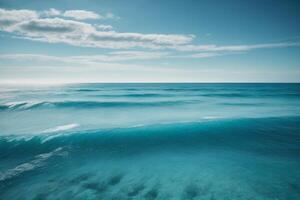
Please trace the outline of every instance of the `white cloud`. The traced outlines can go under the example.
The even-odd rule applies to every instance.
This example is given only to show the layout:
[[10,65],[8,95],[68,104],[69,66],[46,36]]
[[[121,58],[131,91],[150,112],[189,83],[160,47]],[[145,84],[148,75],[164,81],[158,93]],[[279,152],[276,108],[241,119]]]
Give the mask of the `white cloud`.
[[99,19],[104,18],[104,17],[96,13],[91,11],[81,10],[68,10],[64,12],[63,16],[73,18],[77,20],[94,19]]
[[197,52],[198,54],[188,56],[198,58],[218,56],[219,54],[208,53],[211,52],[218,52],[222,53],[229,52],[242,52],[256,49],[277,48],[300,46],[300,42],[273,43],[246,45],[229,45],[225,46],[211,45],[196,45],[191,43],[195,37],[194,35],[172,34],[148,34],[112,31],[112,26],[108,25],[96,25],[69,19],[64,19],[59,17],[67,16],[78,20],[87,19],[113,18],[117,17],[111,13],[102,16],[91,11],[79,10],[68,10],[64,12],[52,8],[48,10],[40,12],[29,10],[12,10],[0,9],[0,30],[13,33],[16,36],[20,38],[45,42],[54,43],[63,43],[75,46],[119,49],[140,48],[166,50],[173,50],[185,52]]
[[26,62],[30,61],[31,65],[32,63],[39,64],[44,63],[48,65],[51,64],[66,64],[66,63],[70,64],[79,65],[77,64],[84,65],[95,65],[100,64],[104,62],[106,63],[113,62],[125,61],[138,60],[148,60],[164,58],[170,54],[168,52],[152,51],[115,51],[117,52],[112,52],[104,54],[96,55],[74,56],[53,56],[41,54],[4,54],[0,55],[0,61]]
[[150,60],[163,58],[169,55],[169,53],[165,52],[154,52],[136,51],[122,51],[118,52],[115,52],[109,53],[105,55],[98,55],[78,56],[72,56],[68,58],[70,61],[75,62],[79,62],[89,64],[96,64],[100,62],[116,62],[120,61],[139,60]]
[[71,18],[77,20],[96,19],[119,19],[119,17],[118,17],[112,13],[109,12],[105,14],[99,14],[95,12],[86,10],[70,10],[62,11],[54,8],[50,8],[50,9],[44,11],[38,12],[44,17],[62,17]]
[[99,31],[109,31],[113,29],[114,28],[110,25],[98,25],[96,26]]
[[7,11],[2,9],[3,15],[12,22],[10,23],[2,23],[1,30],[17,34],[18,37],[22,37],[26,39],[34,40],[53,43],[65,43],[76,46],[94,47],[118,49],[123,49],[135,47],[140,47],[157,49],[167,45],[179,45],[189,43],[195,37],[191,35],[161,34],[122,33],[114,31],[106,31],[112,28],[111,26],[103,26],[97,27],[88,23],[75,21],[76,20],[68,20],[60,18],[41,18],[36,12],[24,10],[14,11]]
[[28,10],[9,10],[1,9],[0,7],[0,29],[7,31],[7,27],[8,28],[16,24],[25,20],[31,20],[36,19],[40,16],[39,15],[36,11]]
[[191,58],[207,58],[214,57],[222,55],[222,54],[214,52],[204,52],[202,53],[192,54],[184,56],[184,57]]
[[284,43],[270,43],[264,44],[244,45],[229,45],[225,46],[209,45],[191,45],[173,46],[172,48],[177,50],[180,51],[199,51],[215,52],[240,51],[247,51],[256,49],[275,48],[291,47],[296,46],[300,46],[300,43],[298,42],[286,42]]
[[113,31],[107,32],[96,31],[92,33],[88,36],[88,42],[90,42],[89,46],[119,49],[126,48],[141,47],[145,48],[158,49],[162,48],[167,45],[178,45],[185,44],[191,42],[194,37],[193,35],[182,35],[168,34],[170,35],[162,34],[152,34],[130,33],[122,33]]
[[55,61],[60,60],[59,57],[52,56],[40,54],[1,54],[0,56],[0,60],[4,61],[5,60],[24,61]]
[[51,9],[42,12],[42,15],[46,15],[44,16],[49,17],[57,16],[61,15],[61,11],[54,8],[49,8]]
[[95,28],[89,24],[79,22],[71,20],[66,20],[58,18],[46,18],[42,19],[35,19],[22,22],[8,28],[7,31],[15,33],[19,36],[28,39],[35,40],[52,43],[66,43],[71,45],[84,46],[86,38],[90,33],[95,31]]

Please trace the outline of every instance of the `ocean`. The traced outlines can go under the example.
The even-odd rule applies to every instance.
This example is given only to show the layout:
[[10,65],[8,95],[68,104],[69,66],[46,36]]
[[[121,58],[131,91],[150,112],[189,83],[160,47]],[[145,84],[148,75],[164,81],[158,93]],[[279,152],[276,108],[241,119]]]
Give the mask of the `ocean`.
[[300,84],[172,84],[123,84],[72,84],[45,86],[0,85],[0,199],[7,200],[101,199],[108,200],[139,199],[154,200],[180,199],[227,200],[300,200]]

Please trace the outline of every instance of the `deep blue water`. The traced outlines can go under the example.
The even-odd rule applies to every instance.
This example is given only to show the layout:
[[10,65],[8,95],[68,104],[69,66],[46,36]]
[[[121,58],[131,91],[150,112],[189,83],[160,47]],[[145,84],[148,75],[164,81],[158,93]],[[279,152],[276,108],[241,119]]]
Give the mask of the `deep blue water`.
[[0,86],[0,199],[14,200],[39,199],[45,200],[58,199],[159,199],[246,200],[250,199],[267,200],[300,200],[300,84],[75,84],[73,85],[39,86]]

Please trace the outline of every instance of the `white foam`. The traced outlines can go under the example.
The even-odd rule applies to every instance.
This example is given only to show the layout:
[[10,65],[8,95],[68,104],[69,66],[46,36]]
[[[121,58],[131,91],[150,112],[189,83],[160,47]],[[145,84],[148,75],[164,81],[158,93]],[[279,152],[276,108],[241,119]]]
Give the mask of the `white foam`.
[[220,119],[220,117],[216,116],[204,116],[203,119]]
[[21,104],[25,104],[27,102],[10,102],[3,104],[7,106],[10,108],[15,108],[13,107],[17,106]]
[[9,102],[4,104],[7,106],[9,107],[7,108],[13,108],[11,109],[15,108],[22,109],[27,109],[32,107],[38,104],[42,103],[43,102],[35,101],[27,101],[29,102],[24,101],[20,101],[18,102]]
[[79,127],[79,124],[75,123],[71,123],[73,124],[69,124],[58,126],[44,130],[44,131],[41,132],[44,133],[53,133],[61,131],[64,131],[76,128],[77,127]]
[[127,128],[134,128],[148,126],[145,124],[138,124],[130,126]]
[[29,171],[33,170],[44,165],[46,160],[53,156],[65,156],[69,153],[66,151],[64,151],[62,147],[59,147],[51,152],[37,155],[36,157],[35,155],[35,159],[29,162],[21,164],[0,174],[0,181],[4,181],[13,177],[18,176],[23,173]]

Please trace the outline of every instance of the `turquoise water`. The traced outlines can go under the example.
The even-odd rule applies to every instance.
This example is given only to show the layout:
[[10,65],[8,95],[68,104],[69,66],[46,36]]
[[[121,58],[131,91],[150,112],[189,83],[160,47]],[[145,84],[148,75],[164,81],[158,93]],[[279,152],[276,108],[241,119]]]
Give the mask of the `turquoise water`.
[[300,84],[76,84],[72,85],[42,86],[0,86],[0,199],[147,199],[204,199],[211,200],[226,199],[231,200],[254,199],[271,200],[300,199]]

